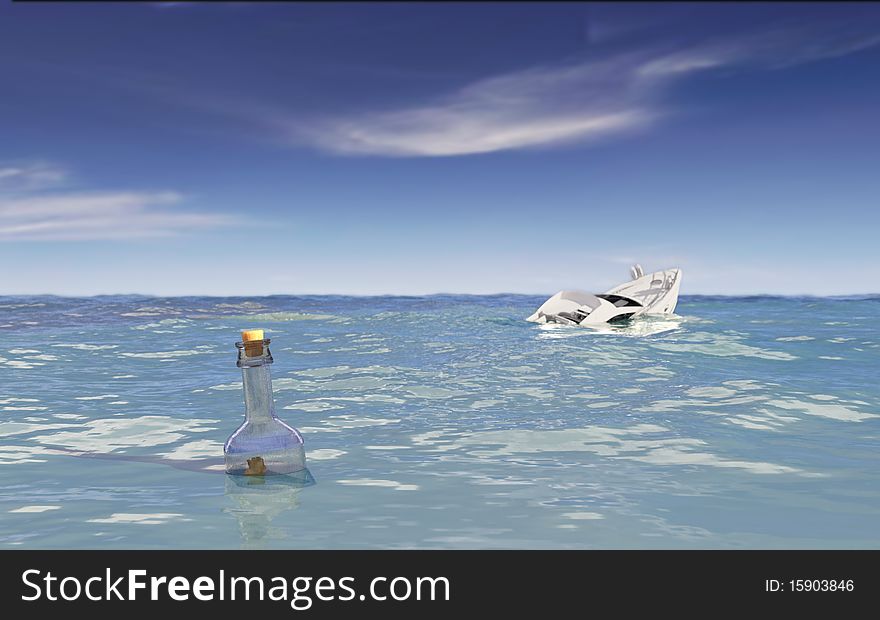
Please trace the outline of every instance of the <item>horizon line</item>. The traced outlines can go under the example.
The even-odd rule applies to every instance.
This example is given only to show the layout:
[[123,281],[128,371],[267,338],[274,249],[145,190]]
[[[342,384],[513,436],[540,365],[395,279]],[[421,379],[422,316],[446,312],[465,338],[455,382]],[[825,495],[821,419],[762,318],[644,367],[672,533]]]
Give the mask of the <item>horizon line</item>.
[[[171,295],[148,293],[135,293],[99,293],[82,295],[51,293],[0,293],[0,298],[9,297],[53,297],[65,299],[85,299],[101,297],[136,297],[169,299],[199,297],[212,298],[287,297],[348,297],[367,298],[392,297],[407,298],[452,296],[461,297],[541,296],[548,295],[544,292],[535,293],[515,292],[473,293],[438,292],[417,294],[395,293],[277,293],[255,294],[175,294]],[[691,293],[678,295],[680,298],[697,297],[729,297],[733,298],[752,297],[806,298],[828,299],[854,297],[879,297],[880,292],[839,293],[833,294],[801,293],[791,293],[787,294],[752,292],[750,293]]]

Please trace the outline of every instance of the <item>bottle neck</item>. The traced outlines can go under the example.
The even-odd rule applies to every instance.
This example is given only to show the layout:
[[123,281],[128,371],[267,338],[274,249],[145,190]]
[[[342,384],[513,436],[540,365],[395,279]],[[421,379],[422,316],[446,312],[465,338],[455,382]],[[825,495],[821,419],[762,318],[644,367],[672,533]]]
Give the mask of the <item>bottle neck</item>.
[[242,368],[246,420],[250,422],[268,421],[275,417],[274,403],[270,370],[270,366],[266,364]]

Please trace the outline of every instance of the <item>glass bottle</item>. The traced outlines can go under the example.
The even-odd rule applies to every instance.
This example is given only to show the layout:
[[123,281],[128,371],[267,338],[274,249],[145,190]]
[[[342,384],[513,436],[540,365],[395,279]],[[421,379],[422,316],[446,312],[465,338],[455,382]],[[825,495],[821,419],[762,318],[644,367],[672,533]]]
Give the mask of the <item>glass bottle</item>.
[[263,330],[242,331],[242,341],[236,343],[238,354],[237,364],[242,370],[245,411],[245,421],[227,440],[224,446],[226,470],[228,474],[257,476],[279,474],[288,474],[303,470],[306,466],[303,438],[298,431],[278,418],[275,413],[270,370],[273,359],[269,349],[270,339],[263,337]]

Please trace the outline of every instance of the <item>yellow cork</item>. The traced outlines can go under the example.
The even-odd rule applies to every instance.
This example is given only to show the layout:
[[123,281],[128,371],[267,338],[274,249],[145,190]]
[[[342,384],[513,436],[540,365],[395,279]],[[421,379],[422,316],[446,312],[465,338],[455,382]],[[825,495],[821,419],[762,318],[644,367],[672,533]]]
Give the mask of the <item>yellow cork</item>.
[[260,329],[254,329],[250,330],[245,330],[241,332],[242,341],[246,342],[264,339],[264,330]]
[[255,357],[263,355],[263,350],[264,330],[260,329],[253,329],[249,330],[244,330],[241,332],[242,342],[245,343],[245,354],[249,357]]

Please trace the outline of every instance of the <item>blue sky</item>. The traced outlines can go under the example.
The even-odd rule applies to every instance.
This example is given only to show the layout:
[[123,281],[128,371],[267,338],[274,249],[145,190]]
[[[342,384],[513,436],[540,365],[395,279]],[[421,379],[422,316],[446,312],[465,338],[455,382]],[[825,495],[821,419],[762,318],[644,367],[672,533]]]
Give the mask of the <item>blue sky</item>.
[[880,6],[868,4],[460,4],[56,4],[16,5],[0,2],[0,294],[381,294],[553,292],[561,288],[603,289],[625,279],[631,261],[649,268],[683,267],[683,293],[849,294],[880,291]]

